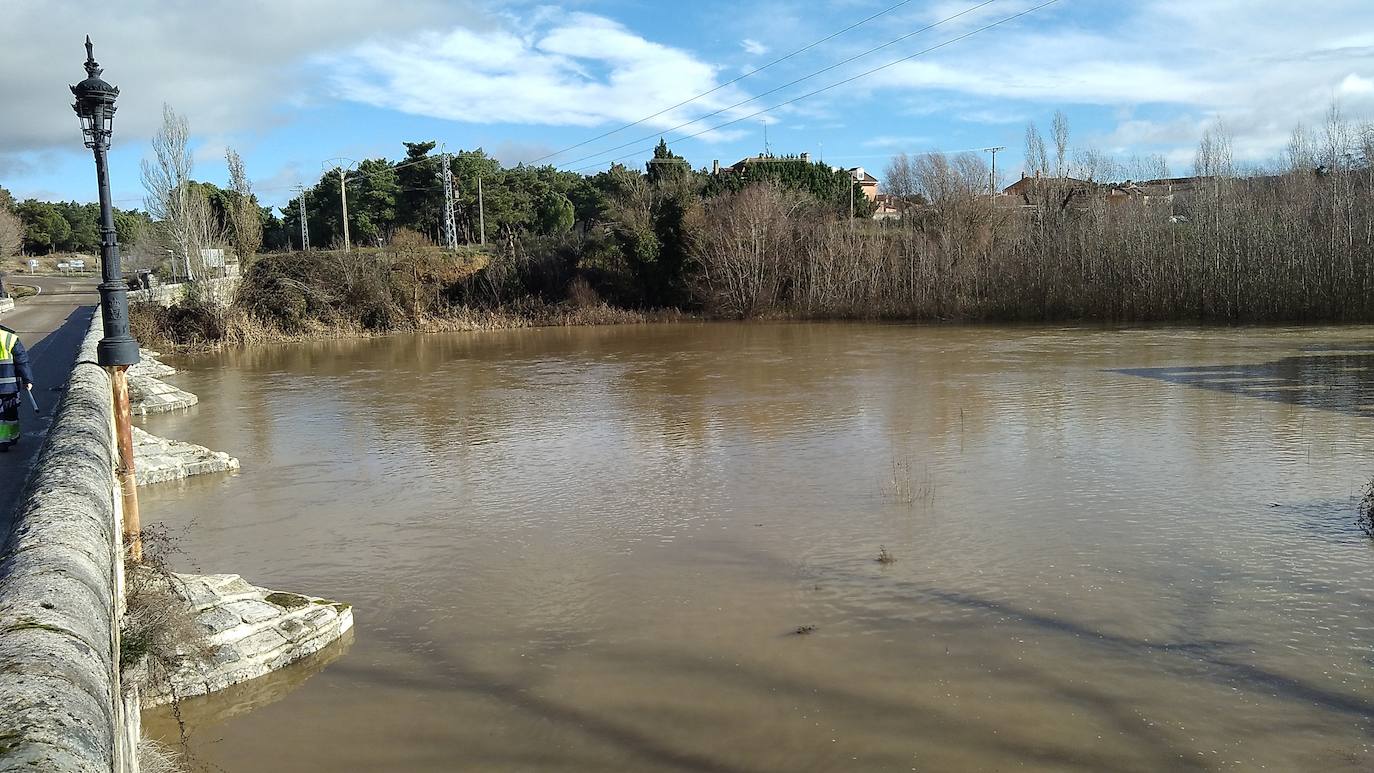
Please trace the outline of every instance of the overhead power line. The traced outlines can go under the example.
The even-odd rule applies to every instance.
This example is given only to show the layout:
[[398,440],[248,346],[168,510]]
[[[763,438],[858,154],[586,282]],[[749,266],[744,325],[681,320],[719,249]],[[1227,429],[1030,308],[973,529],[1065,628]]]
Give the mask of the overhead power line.
[[[865,77],[956,43],[978,34],[1018,19],[1057,3],[1060,0],[1046,0],[1046,1],[1018,13],[1003,18],[907,56],[892,61],[755,112],[667,142],[665,144],[671,145],[698,137],[711,132],[758,117],[774,110],[787,106]],[[637,157],[646,152],[651,152],[654,148],[649,148],[611,159],[610,163]],[[574,170],[579,172],[600,167],[599,163]]]
[[536,164],[600,140],[658,117],[699,100],[813,49],[840,36],[909,4],[913,0],[903,0],[823,38],[791,52],[706,91],[652,114],[599,135],[536,159],[530,163]]
[[559,165],[570,167],[603,155],[650,140],[659,134],[671,133],[722,114],[844,66],[867,56],[965,16],[999,0],[985,0],[966,9],[845,59],[779,86],[723,108],[710,112],[686,122],[646,137],[636,139]]

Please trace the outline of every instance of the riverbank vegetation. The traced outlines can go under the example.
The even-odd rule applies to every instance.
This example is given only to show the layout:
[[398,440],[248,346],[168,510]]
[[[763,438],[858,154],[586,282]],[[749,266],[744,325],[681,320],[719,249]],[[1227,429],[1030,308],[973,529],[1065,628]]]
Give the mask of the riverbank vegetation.
[[572,280],[564,298],[555,301],[511,287],[523,287],[520,268],[505,261],[500,253],[468,248],[452,252],[439,249],[414,231],[400,231],[385,248],[280,253],[258,256],[249,263],[237,284],[227,291],[210,282],[185,284],[173,304],[136,303],[131,306],[131,326],[136,337],[145,344],[170,350],[212,348],[224,345],[383,335],[400,331],[425,332],[500,329],[537,326],[597,325],[679,320],[686,316],[675,310],[652,310],[615,307],[604,302],[584,281]]
[[[479,151],[437,157],[433,143],[407,143],[404,161],[365,161],[349,180],[351,251],[290,251],[304,210],[313,242],[340,245],[337,176],[329,175],[282,210],[281,219],[254,223],[272,254],[243,256],[243,281],[227,312],[215,316],[191,300],[178,309],[139,311],[141,326],[157,340],[176,344],[434,329],[649,319],[667,309],[720,318],[1256,323],[1374,320],[1374,128],[1349,125],[1335,109],[1321,131],[1296,130],[1284,156],[1263,169],[1238,166],[1225,126],[1213,126],[1202,139],[1189,177],[1170,177],[1163,159],[1117,161],[1071,144],[1067,121],[1055,119],[1049,149],[1034,125],[1026,130],[1026,177],[1001,195],[988,195],[989,170],[977,154],[898,156],[886,171],[886,217],[880,221],[848,173],[800,158],[762,158],[721,171],[695,171],[663,143],[642,172],[618,165],[590,177],[543,166],[505,168]],[[434,247],[443,192],[434,183],[441,164],[449,163],[460,195],[454,223],[463,247],[453,252]],[[233,237],[246,210],[231,205],[251,198],[240,171],[217,228]],[[1148,184],[1123,178],[1150,175]]]

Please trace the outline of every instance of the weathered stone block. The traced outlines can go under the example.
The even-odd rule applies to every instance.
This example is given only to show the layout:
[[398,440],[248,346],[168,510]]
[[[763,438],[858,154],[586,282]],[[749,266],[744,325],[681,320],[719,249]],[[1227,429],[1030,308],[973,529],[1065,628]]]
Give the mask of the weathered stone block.
[[[201,624],[218,631],[212,635],[217,649],[210,663],[198,668],[187,668],[173,675],[175,690],[180,697],[200,695],[261,676],[316,652],[336,640],[351,628],[353,622],[351,606],[300,594],[275,592],[251,586],[237,575],[194,576],[177,574],[178,584],[197,607]],[[161,705],[171,698],[166,694],[144,694],[145,706]],[[215,595],[217,600],[205,601],[205,594]],[[243,622],[229,626],[230,620]]]
[[223,608],[212,607],[206,610],[198,616],[197,620],[211,635],[218,634],[231,629],[243,623],[237,615]]
[[263,601],[243,600],[225,604],[222,608],[238,616],[246,623],[255,624],[275,619],[281,616],[281,609]]

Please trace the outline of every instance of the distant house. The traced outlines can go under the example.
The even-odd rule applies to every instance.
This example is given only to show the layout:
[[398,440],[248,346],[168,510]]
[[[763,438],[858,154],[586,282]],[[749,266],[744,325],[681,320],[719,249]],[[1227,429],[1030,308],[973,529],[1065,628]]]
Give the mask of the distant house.
[[[861,167],[845,169],[831,166],[832,171],[847,173],[867,199],[877,205],[874,218],[881,219],[900,216],[899,203],[890,197],[884,197],[879,192],[879,180]],[[742,174],[750,167],[757,164],[781,162],[792,162],[811,163],[810,153],[804,152],[794,157],[788,156],[780,157],[767,154],[747,157],[727,166],[722,166],[718,160],[712,162],[712,175],[723,175]]]
[[1108,205],[1119,206],[1131,203],[1150,203],[1150,196],[1138,185],[1129,180],[1124,183],[1109,184],[1103,188],[1103,195]]
[[1004,194],[1022,199],[1025,203],[1030,203],[1030,196],[1038,189],[1050,189],[1068,191],[1076,195],[1091,193],[1099,186],[1091,181],[1068,177],[1056,177],[1028,176],[1023,173],[1021,179],[1003,190]]
[[810,163],[809,153],[803,152],[797,157],[778,157],[771,154],[763,154],[742,159],[729,166],[721,166],[719,159],[712,162],[712,174],[736,174],[744,172],[746,168],[754,164],[790,161],[799,161],[803,163]]
[[879,183],[878,179],[865,171],[864,167],[855,167],[848,170],[851,177],[859,186],[864,195],[871,201],[877,203],[879,195],[878,191]]
[[1135,183],[1149,196],[1165,196],[1180,193],[1186,193],[1194,191],[1198,186],[1212,178],[1204,176],[1164,178]]
[[895,197],[888,194],[880,194],[876,195],[875,201],[877,206],[873,215],[873,219],[878,220],[899,219],[902,215],[902,202]]

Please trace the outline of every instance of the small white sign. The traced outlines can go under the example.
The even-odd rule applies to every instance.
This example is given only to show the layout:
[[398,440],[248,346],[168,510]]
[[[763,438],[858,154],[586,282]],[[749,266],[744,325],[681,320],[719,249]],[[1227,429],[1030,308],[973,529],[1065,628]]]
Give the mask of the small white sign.
[[30,259],[27,263],[29,271],[32,273],[37,271],[39,266],[39,261],[35,259]]
[[70,269],[70,264],[66,262],[59,262],[56,267],[61,271],[66,271]]
[[85,268],[85,264],[83,259],[71,259],[70,262],[70,266],[74,269],[81,270]]

